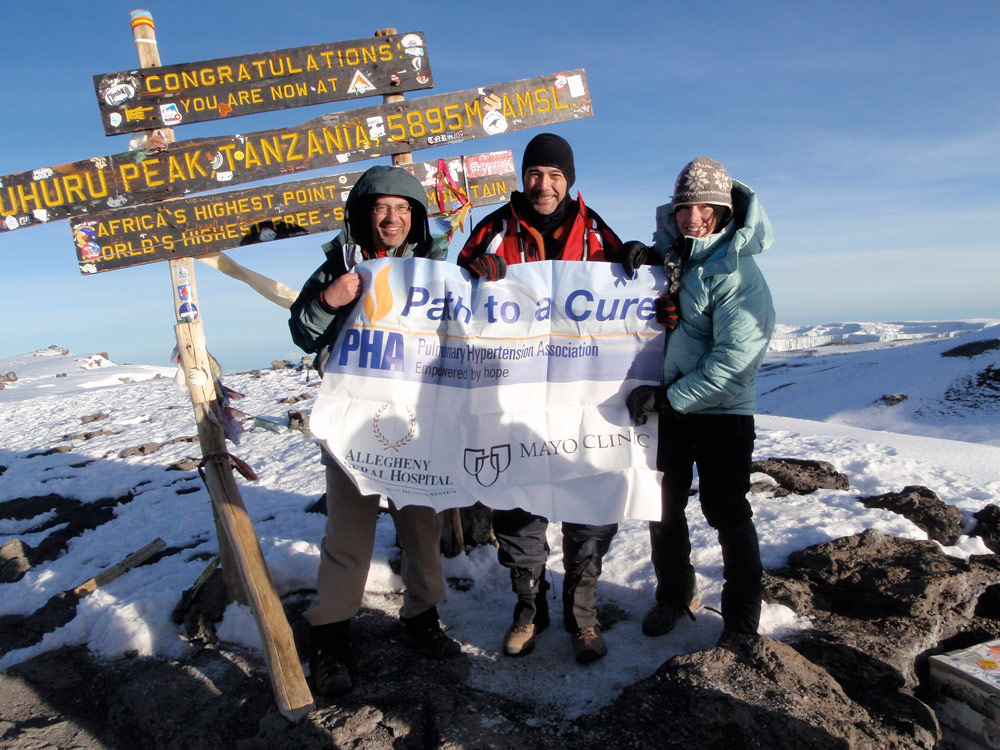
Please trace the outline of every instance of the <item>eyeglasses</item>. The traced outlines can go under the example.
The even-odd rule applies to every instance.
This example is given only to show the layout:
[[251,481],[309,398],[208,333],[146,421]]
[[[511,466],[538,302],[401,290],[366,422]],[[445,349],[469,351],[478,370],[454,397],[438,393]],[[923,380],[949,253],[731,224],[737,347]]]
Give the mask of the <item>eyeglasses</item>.
[[400,216],[410,215],[411,211],[411,206],[408,204],[392,205],[377,204],[372,207],[372,212],[378,216],[387,216],[391,210],[397,215]]

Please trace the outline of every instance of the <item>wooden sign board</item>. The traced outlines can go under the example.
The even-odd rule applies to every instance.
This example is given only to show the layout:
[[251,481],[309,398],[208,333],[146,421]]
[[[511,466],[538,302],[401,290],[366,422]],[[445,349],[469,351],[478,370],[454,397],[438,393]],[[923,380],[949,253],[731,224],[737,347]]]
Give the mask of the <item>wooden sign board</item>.
[[[200,255],[273,240],[339,230],[342,226],[347,194],[364,172],[360,171],[308,180],[275,184],[203,196],[171,200],[153,205],[131,207],[70,221],[81,274],[91,274],[147,263]],[[421,181],[427,192],[430,218],[459,210],[463,202],[451,186],[451,182],[476,206],[504,203],[517,187],[517,175],[511,150],[409,164],[404,166]],[[450,181],[438,171],[441,166],[449,171]]]
[[95,75],[94,84],[106,135],[112,135],[362,97],[433,87],[423,32],[410,33],[264,52],[250,55]]
[[592,116],[591,98],[583,69],[326,115],[296,127],[173,143],[162,151],[125,153],[0,177],[0,231],[8,231],[40,223],[244,183],[388,155],[407,152]]

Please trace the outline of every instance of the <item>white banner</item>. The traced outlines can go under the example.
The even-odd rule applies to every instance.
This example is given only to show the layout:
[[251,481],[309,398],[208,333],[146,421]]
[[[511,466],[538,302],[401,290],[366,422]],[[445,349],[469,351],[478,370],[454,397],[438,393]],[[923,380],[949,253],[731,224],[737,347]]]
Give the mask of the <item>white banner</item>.
[[655,471],[656,425],[631,426],[624,398],[635,385],[660,382],[664,329],[655,322],[654,299],[665,286],[663,269],[641,268],[636,279],[626,279],[617,263],[547,261],[510,265],[506,279],[496,282],[473,281],[454,264],[421,259],[381,259],[360,263],[355,270],[362,276],[363,294],[331,352],[310,423],[312,431],[366,493],[389,495],[397,505],[420,504],[441,510],[480,501],[495,509],[521,508],[553,520],[601,524],[627,517],[660,519],[659,474]]

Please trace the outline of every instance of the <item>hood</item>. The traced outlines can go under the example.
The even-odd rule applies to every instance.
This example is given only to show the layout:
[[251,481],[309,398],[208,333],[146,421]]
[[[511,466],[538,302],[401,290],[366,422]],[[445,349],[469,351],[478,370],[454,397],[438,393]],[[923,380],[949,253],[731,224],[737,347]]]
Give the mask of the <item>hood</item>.
[[[723,272],[735,270],[737,257],[763,253],[773,242],[773,232],[770,220],[753,190],[743,183],[733,180],[733,218],[721,233],[702,238],[691,238],[691,260],[695,262],[703,261],[723,264],[719,269],[706,269],[706,273]],[[654,245],[662,257],[666,257],[670,248],[680,235],[672,211],[672,207],[669,203],[656,208],[656,229],[654,233]]]
[[432,240],[429,226],[426,193],[418,180],[406,170],[398,167],[375,166],[368,169],[351,189],[346,202],[344,224],[340,237],[343,245],[356,244],[366,249],[372,248],[370,213],[372,204],[378,195],[394,195],[406,198],[410,203],[412,208],[410,233],[407,239],[407,244],[425,245]]

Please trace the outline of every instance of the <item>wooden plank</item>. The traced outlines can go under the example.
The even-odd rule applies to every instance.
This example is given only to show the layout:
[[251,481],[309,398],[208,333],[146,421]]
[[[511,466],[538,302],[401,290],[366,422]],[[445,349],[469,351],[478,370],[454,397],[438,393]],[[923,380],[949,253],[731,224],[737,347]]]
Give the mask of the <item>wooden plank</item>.
[[106,135],[112,135],[356,98],[433,87],[433,83],[423,31],[293,48],[187,63],[93,75],[94,86]]
[[158,151],[135,151],[0,177],[0,231],[8,231],[40,223],[265,179],[452,143],[591,116],[591,100],[584,71],[578,70],[330,114],[295,127],[173,143]]
[[[70,220],[81,274],[91,274],[153,262],[201,255],[269,241],[339,230],[342,226],[347,194],[364,172],[357,172],[166,201],[148,206],[136,206],[103,213],[93,217]],[[442,160],[456,185],[475,206],[504,203],[518,184],[512,152],[508,150]],[[438,160],[403,165],[425,185],[431,218],[460,209],[461,200],[447,182],[438,178]],[[437,199],[440,184],[442,201]]]
[[118,563],[105,570],[71,590],[77,597],[82,598],[141,564],[158,552],[165,548],[165,541],[157,537],[157,539],[125,557]]

